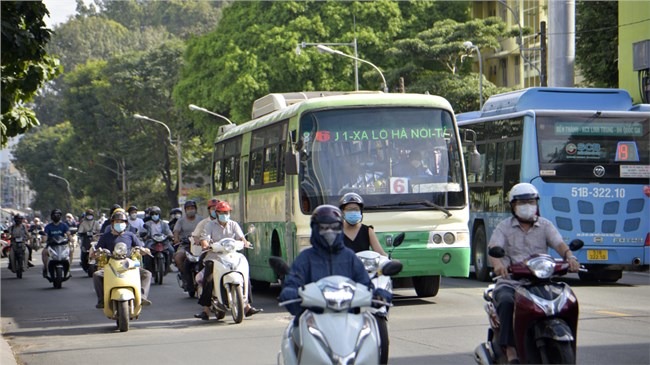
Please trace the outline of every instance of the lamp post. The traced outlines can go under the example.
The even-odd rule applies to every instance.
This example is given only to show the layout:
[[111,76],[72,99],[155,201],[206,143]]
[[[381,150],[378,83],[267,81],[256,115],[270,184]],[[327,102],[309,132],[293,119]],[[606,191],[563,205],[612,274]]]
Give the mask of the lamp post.
[[62,180],[66,183],[68,194],[69,192],[68,207],[68,211],[71,211],[72,207],[71,205],[72,195],[69,181],[66,179],[60,176],[50,173],[48,173],[48,176]]
[[317,46],[321,45],[326,46],[348,46],[353,47],[354,51],[355,71],[355,90],[357,91],[359,90],[358,67],[357,38],[355,37],[352,43],[311,43],[303,42],[299,43],[295,50],[296,54],[299,55],[301,54],[301,49],[310,46]]
[[366,63],[372,66],[380,75],[383,81],[384,89],[383,87],[383,92],[388,93],[388,89],[386,81],[384,76],[380,69],[377,66],[370,62],[359,58],[354,56],[349,55],[340,51],[332,49],[324,45],[320,44],[316,46],[319,52],[333,54],[338,55],[356,60],[360,62]]
[[109,158],[115,161],[117,169],[115,170],[101,164],[96,164],[100,166],[117,174],[118,179],[121,174],[122,189],[122,207],[126,209],[128,191],[127,190],[126,175],[126,171],[125,160],[123,156],[121,163],[115,158],[104,153],[101,152],[96,154],[102,157]]
[[162,122],[149,117],[138,114],[134,114],[133,117],[137,119],[150,121],[156,123],[160,124],[165,127],[168,132],[169,136],[169,142],[172,147],[175,147],[177,153],[178,169],[178,182],[177,205],[180,200],[182,185],[182,168],[181,163],[182,159],[181,144],[180,133],[177,137],[176,142],[176,147],[172,140],[172,136],[170,128],[166,124]]
[[229,123],[229,124],[234,125],[234,123],[224,116],[206,109],[193,104],[189,104],[189,109],[193,111],[199,111],[213,115],[225,120]]
[[[504,7],[510,11],[518,25],[519,35],[517,42],[520,52],[520,56],[523,60],[523,61],[529,65],[529,67],[532,67],[539,73],[541,78],[541,73],[539,69],[533,64],[530,61],[524,54],[523,41],[523,34],[522,27],[520,21],[519,14],[514,11],[507,3],[506,0],[498,0]],[[524,85],[525,87],[525,80]]]
[[463,43],[464,48],[470,52],[475,49],[478,55],[479,63],[479,86],[480,106],[480,110],[482,109],[483,101],[483,89],[482,82],[483,76],[482,61],[482,57],[480,51],[481,50],[470,41],[467,41]]

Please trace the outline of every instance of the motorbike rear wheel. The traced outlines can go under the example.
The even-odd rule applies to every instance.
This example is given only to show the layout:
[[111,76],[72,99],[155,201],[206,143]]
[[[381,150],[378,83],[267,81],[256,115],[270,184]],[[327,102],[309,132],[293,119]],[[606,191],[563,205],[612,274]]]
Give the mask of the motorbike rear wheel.
[[229,292],[230,298],[230,306],[232,317],[235,323],[241,323],[243,319],[244,315],[243,288],[239,285],[232,285]]
[[124,332],[128,331],[129,327],[129,306],[127,301],[120,301],[117,307],[117,320],[118,328],[120,332]]
[[162,285],[163,283],[163,277],[165,273],[165,260],[163,256],[158,254],[155,258],[154,265],[154,278],[155,284]]
[[550,339],[546,339],[544,348],[539,349],[546,352],[546,359],[542,355],[542,363],[549,364],[576,364],[575,354],[573,350],[572,344],[569,342],[561,342]]

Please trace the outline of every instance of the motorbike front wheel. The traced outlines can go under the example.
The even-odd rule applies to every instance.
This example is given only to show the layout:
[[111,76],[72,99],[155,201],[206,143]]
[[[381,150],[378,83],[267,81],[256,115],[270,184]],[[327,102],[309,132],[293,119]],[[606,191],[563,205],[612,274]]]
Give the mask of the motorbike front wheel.
[[541,355],[542,363],[547,364],[576,364],[575,354],[573,350],[572,344],[569,342],[564,342],[556,341],[551,339],[547,339],[544,346],[540,350],[544,356]]
[[64,276],[63,269],[62,267],[57,267],[55,273],[54,279],[53,282],[54,288],[59,289],[63,288],[62,287],[63,277]]
[[229,291],[230,299],[230,306],[232,317],[235,323],[241,323],[243,319],[244,313],[243,291],[241,285],[232,285]]
[[380,338],[380,364],[388,364],[389,347],[389,343],[388,328],[387,318],[382,316],[375,316],[378,327]]
[[127,301],[120,301],[117,309],[117,313],[118,317],[117,320],[118,328],[120,332],[124,332],[128,331],[129,327],[129,306]]

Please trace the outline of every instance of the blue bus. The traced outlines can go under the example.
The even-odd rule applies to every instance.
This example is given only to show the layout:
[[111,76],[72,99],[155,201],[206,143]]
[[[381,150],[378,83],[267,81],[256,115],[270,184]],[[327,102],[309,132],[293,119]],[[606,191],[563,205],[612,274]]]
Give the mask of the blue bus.
[[489,270],[486,247],[495,225],[511,215],[507,195],[512,186],[520,182],[531,182],[540,192],[540,214],[554,223],[567,243],[579,237],[586,245],[575,254],[588,271],[580,273],[580,279],[588,281],[616,282],[622,275],[622,270],[647,270],[650,260],[650,104],[634,105],[628,92],[619,89],[567,88],[530,88],[492,96],[478,112],[457,114],[459,129],[470,141],[466,154],[481,153],[474,168],[467,170],[470,200],[470,218],[471,262],[479,280],[489,280]]

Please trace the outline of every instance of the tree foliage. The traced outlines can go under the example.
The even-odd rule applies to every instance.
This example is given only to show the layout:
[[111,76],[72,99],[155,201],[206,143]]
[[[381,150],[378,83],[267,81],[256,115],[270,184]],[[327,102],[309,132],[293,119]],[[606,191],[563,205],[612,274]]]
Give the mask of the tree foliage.
[[618,46],[618,1],[577,1],[576,6],[576,62],[584,78],[593,86],[611,88],[618,86],[618,66],[617,62]]
[[43,21],[43,17],[49,13],[43,2],[27,2],[1,1],[1,22],[2,30],[1,47],[2,51],[1,72],[1,92],[0,147],[5,147],[9,137],[16,136],[39,124],[35,114],[26,104],[30,102],[38,90],[43,84],[57,75],[59,71],[58,60],[48,55],[44,47],[50,39],[51,33]]

